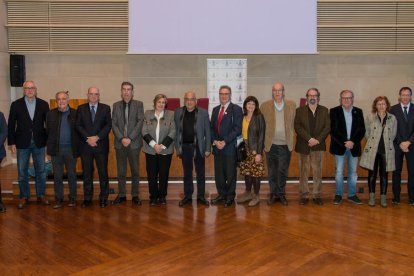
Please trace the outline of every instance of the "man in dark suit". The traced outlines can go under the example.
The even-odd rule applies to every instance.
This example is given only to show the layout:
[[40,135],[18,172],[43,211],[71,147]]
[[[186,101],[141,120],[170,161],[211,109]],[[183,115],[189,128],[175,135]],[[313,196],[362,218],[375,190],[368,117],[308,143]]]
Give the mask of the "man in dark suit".
[[193,186],[193,162],[195,165],[197,180],[197,202],[202,204],[208,206],[209,202],[205,198],[205,157],[210,155],[211,151],[211,134],[209,117],[207,111],[196,106],[197,100],[194,92],[190,91],[185,93],[184,98],[185,106],[179,108],[175,110],[174,117],[176,129],[176,137],[175,144],[177,155],[181,158],[184,174],[184,197],[179,203],[180,208],[192,202]]
[[126,181],[127,161],[129,161],[131,173],[131,178],[132,182],[131,187],[132,203],[135,205],[141,205],[141,201],[139,197],[139,156],[142,145],[142,131],[144,116],[143,103],[137,100],[133,100],[134,92],[132,83],[128,82],[123,82],[121,85],[121,94],[122,100],[114,103],[112,117],[112,129],[115,137],[114,145],[116,153],[118,180],[118,195],[112,203],[113,205],[117,205],[126,201]]
[[294,123],[294,127],[297,134],[295,150],[299,155],[300,179],[299,190],[300,188],[300,204],[303,205],[307,204],[309,200],[309,192],[308,179],[309,167],[312,166],[313,176],[313,202],[318,205],[323,205],[321,190],[323,153],[326,149],[326,145],[325,141],[330,131],[330,124],[329,111],[326,107],[319,105],[320,93],[317,88],[309,88],[306,94],[307,105],[302,107],[297,108]]
[[[3,113],[1,111],[0,114],[0,166],[1,168],[1,163],[3,159],[6,155],[4,144],[7,137],[7,124]],[[1,188],[1,184],[0,187],[0,212],[4,212],[6,211],[6,207],[4,205],[2,201]]]
[[236,147],[237,137],[241,135],[243,113],[241,107],[231,103],[231,87],[224,85],[219,88],[219,95],[220,105],[214,108],[211,117],[211,125],[213,152],[214,158],[215,179],[218,196],[211,200],[211,204],[216,204],[223,201],[225,208],[232,206],[234,202],[236,185]]
[[414,142],[414,104],[411,103],[412,95],[412,91],[410,87],[402,87],[399,92],[399,103],[391,107],[390,113],[394,114],[397,120],[397,134],[394,143],[396,168],[392,175],[393,191],[393,196],[392,203],[397,205],[400,203],[401,181],[401,174],[404,156],[406,158],[408,177],[408,195],[409,205],[414,205],[414,149],[412,145]]
[[23,209],[29,203],[30,193],[30,188],[28,180],[28,171],[30,155],[32,156],[35,173],[36,191],[37,201],[46,205],[50,205],[45,196],[46,181],[45,164],[45,149],[47,138],[45,126],[46,124],[46,117],[49,110],[49,106],[47,102],[37,97],[37,87],[33,81],[26,81],[23,85],[24,96],[11,104],[8,122],[8,143],[11,147],[12,152],[17,154],[18,175],[18,179],[20,191],[20,200],[18,205],[18,209]]
[[365,131],[364,117],[361,109],[353,106],[354,94],[351,90],[343,90],[340,94],[340,99],[341,105],[335,107],[330,110],[331,130],[330,134],[331,136],[330,153],[335,156],[336,170],[335,178],[336,186],[335,196],[333,202],[336,206],[342,202],[343,188],[343,176],[345,159],[347,159],[348,165],[348,175],[347,182],[348,200],[356,204],[363,204],[356,194],[357,172],[358,157],[361,155],[361,141],[364,137]]
[[93,170],[94,172],[93,161],[95,160],[99,175],[100,189],[99,200],[100,198],[100,207],[103,208],[107,206],[107,200],[109,191],[107,166],[108,162],[109,143],[109,139],[108,135],[111,129],[112,122],[111,119],[111,111],[109,106],[99,102],[100,93],[98,87],[89,87],[87,96],[88,98],[88,103],[79,106],[77,111],[76,128],[81,137],[79,148],[81,155],[83,173],[84,191],[84,200],[81,207],[87,207],[92,205],[93,193]]

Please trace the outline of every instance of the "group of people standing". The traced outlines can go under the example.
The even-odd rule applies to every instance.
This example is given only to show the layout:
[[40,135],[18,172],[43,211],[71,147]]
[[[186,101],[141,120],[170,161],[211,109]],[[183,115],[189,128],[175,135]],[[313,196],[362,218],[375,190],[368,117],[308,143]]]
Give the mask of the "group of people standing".
[[[143,102],[134,99],[134,85],[128,81],[121,84],[121,100],[113,104],[112,117],[110,107],[99,101],[100,93],[98,87],[89,87],[87,94],[88,102],[79,106],[76,110],[70,107],[68,91],[56,92],[57,108],[49,110],[49,105],[37,96],[37,87],[33,81],[26,81],[23,85],[24,96],[12,103],[7,126],[4,115],[0,112],[0,162],[5,157],[4,143],[7,136],[12,151],[17,157],[20,194],[19,209],[25,208],[30,202],[30,190],[28,180],[29,159],[32,155],[35,172],[37,203],[46,205],[50,204],[45,195],[45,152],[52,157],[54,176],[55,202],[53,208],[62,208],[64,200],[63,177],[65,168],[68,177],[69,199],[67,206],[74,207],[77,203],[76,157],[80,156],[82,163],[84,196],[81,207],[92,206],[93,191],[94,161],[98,172],[100,185],[99,204],[101,208],[107,207],[109,190],[108,173],[109,133],[113,130],[118,174],[118,194],[112,204],[117,205],[127,201],[126,188],[127,162],[130,166],[132,205],[142,205],[139,195],[139,157],[141,148],[145,154],[150,206],[166,205],[169,173],[174,148],[183,165],[184,197],[179,202],[180,207],[191,204],[194,192],[193,181],[193,167],[195,167],[197,187],[197,203],[202,205],[223,204],[226,209],[236,202],[255,206],[261,201],[259,196],[261,179],[265,174],[264,156],[266,160],[270,187],[269,206],[279,202],[283,205],[288,205],[285,189],[292,151],[298,152],[300,175],[299,185],[300,205],[306,205],[311,197],[314,204],[323,205],[321,186],[323,154],[326,150],[326,137],[331,134],[330,152],[335,156],[336,170],[335,175],[336,189],[333,204],[341,204],[344,184],[344,163],[348,163],[347,192],[348,200],[356,204],[363,204],[356,194],[358,157],[362,154],[360,166],[368,169],[369,206],[375,206],[375,190],[377,173],[380,178],[380,206],[387,207],[388,172],[392,170],[393,195],[392,204],[400,204],[402,162],[405,155],[408,169],[408,190],[409,204],[414,206],[414,153],[411,149],[411,144],[414,140],[414,108],[411,102],[412,92],[409,87],[402,87],[399,93],[399,103],[391,107],[386,96],[375,97],[370,114],[365,119],[361,109],[353,106],[354,94],[351,90],[343,90],[340,94],[340,105],[330,110],[319,104],[320,94],[318,88],[309,88],[306,93],[306,105],[297,108],[294,102],[285,98],[285,86],[279,82],[272,85],[272,98],[260,106],[256,96],[247,96],[242,108],[231,102],[231,87],[224,85],[219,88],[219,105],[213,109],[210,120],[207,111],[197,106],[196,94],[191,91],[184,93],[184,106],[174,111],[167,110],[168,98],[163,94],[156,95],[153,101],[153,109],[144,112]],[[215,181],[218,195],[209,202],[205,196],[205,159],[212,152],[214,156]],[[236,198],[237,165],[245,179],[245,191]],[[238,139],[243,139],[247,157],[238,163],[237,152]],[[308,175],[312,166],[313,190],[309,192]],[[6,211],[0,196],[0,212]],[[367,141],[363,151],[361,141],[365,136]]]

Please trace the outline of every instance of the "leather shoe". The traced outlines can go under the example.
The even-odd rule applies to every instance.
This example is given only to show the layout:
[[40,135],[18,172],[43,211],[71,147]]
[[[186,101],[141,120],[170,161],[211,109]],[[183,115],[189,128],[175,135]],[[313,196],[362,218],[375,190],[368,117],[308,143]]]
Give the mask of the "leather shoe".
[[281,197],[280,195],[280,200],[282,205],[287,206],[288,204],[288,202],[285,196],[286,195],[282,195]]
[[313,198],[313,203],[317,205],[323,205],[323,202],[321,198],[317,197],[318,198]]
[[149,203],[151,207],[152,206],[156,206],[157,204],[157,200],[155,199],[151,199]]
[[84,200],[81,205],[81,208],[85,208],[91,206],[92,205],[92,201],[90,200]]
[[159,200],[160,204],[162,205],[166,205],[166,198],[165,197],[161,197]]
[[234,200],[226,200],[224,204],[224,208],[228,208],[232,206],[234,202]]
[[20,200],[17,208],[19,209],[23,209],[24,208],[30,203],[28,199],[23,198],[21,199]]
[[2,202],[0,200],[0,213],[6,212],[6,208]]
[[182,207],[183,207],[187,204],[188,204],[192,203],[192,199],[187,197],[185,197],[180,201],[179,202],[179,206]]
[[72,199],[70,199],[68,205],[66,206],[71,207],[75,207],[76,205],[76,200]]
[[309,199],[307,198],[300,198],[299,203],[301,205],[306,205],[309,201]]
[[100,202],[100,206],[101,208],[105,208],[107,205],[107,200],[101,200]]
[[142,203],[139,197],[137,196],[132,197],[132,200],[131,200],[133,204],[138,206],[142,205]]
[[44,197],[46,196],[42,196],[37,198],[37,203],[39,204],[46,205],[50,205],[49,201]]
[[226,201],[225,198],[220,195],[215,198],[211,200],[211,204],[213,205],[217,204],[221,202],[225,202]]
[[272,205],[276,203],[277,201],[277,197],[273,194],[271,194],[270,197],[267,202],[268,205]]
[[204,198],[206,197],[201,197],[197,198],[197,203],[200,204],[207,206],[211,205],[210,204],[209,201]]
[[124,197],[120,197],[119,195],[114,199],[116,200],[112,201],[112,205],[118,205],[124,202],[126,202],[126,200],[127,200],[125,196]]
[[56,201],[54,207],[53,205],[53,209],[58,209],[62,207],[62,203],[64,202],[61,201]]

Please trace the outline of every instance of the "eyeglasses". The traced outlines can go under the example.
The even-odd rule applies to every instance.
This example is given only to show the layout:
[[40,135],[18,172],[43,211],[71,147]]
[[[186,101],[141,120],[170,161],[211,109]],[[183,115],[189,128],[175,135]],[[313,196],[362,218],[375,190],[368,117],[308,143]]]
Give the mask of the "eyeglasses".
[[231,94],[229,93],[219,93],[220,96],[228,96]]
[[282,93],[285,91],[283,89],[279,89],[277,90],[272,90],[272,92],[278,93]]
[[308,98],[316,98],[319,96],[317,95],[307,95]]
[[27,90],[34,90],[37,88],[35,87],[25,87],[22,89]]
[[197,99],[193,98],[184,98],[184,101],[194,101]]
[[346,100],[351,100],[354,98],[352,97],[341,97],[341,99]]

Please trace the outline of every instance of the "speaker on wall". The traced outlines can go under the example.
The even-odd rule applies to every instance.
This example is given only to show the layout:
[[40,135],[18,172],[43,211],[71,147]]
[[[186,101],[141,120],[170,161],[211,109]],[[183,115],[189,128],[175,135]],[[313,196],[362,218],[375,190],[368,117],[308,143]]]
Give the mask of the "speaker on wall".
[[22,87],[24,82],[25,82],[26,77],[25,64],[25,56],[23,55],[19,55],[14,54],[10,55],[10,82],[12,87]]

